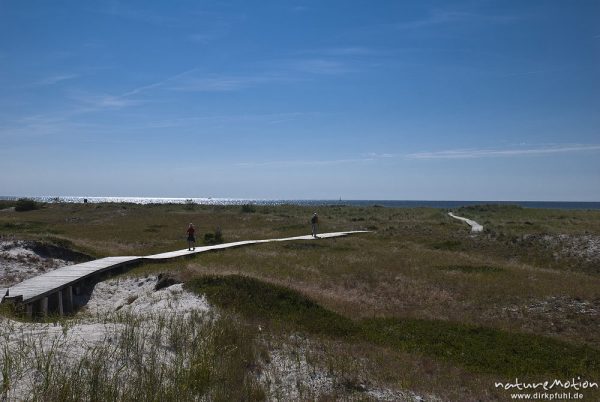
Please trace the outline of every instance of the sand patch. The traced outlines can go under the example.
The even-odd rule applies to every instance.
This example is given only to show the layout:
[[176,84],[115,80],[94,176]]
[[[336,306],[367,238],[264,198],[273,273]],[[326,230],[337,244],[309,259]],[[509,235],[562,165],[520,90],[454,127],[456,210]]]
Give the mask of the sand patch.
[[[32,390],[39,389],[40,383],[53,374],[49,368],[63,369],[84,361],[93,361],[96,353],[114,355],[114,363],[111,359],[109,370],[122,370],[127,368],[127,356],[131,355],[131,348],[135,348],[136,356],[154,362],[169,365],[175,357],[173,335],[182,324],[192,321],[198,323],[215,318],[206,300],[182,289],[182,284],[177,284],[155,291],[156,276],[145,278],[130,278],[106,281],[96,285],[86,308],[70,319],[49,323],[22,322],[0,317],[0,378],[10,386],[5,396],[10,400],[21,400],[30,398]],[[6,378],[2,377],[4,372],[9,373]]]
[[74,264],[74,262],[63,259],[46,257],[40,255],[34,251],[34,243],[20,240],[0,240],[0,287],[9,287],[25,280],[43,273],[57,268]]

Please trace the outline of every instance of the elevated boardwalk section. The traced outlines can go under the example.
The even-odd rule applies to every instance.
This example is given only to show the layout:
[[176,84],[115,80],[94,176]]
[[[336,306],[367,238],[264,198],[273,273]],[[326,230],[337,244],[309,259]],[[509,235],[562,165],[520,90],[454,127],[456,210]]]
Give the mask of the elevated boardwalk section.
[[108,257],[79,264],[63,267],[29,279],[9,288],[9,292],[8,299],[17,298],[24,303],[29,303],[43,297],[69,286],[76,282],[83,280],[92,276],[124,265],[130,263],[140,261],[142,257]]
[[358,233],[365,233],[369,231],[348,231],[320,234],[317,239],[310,235],[284,238],[261,240],[251,240],[226,243],[210,246],[197,247],[192,251],[185,249],[146,256],[131,256],[109,257],[74,265],[63,267],[57,269],[27,280],[7,289],[0,289],[0,302],[11,301],[24,305],[28,315],[35,313],[47,314],[49,310],[62,314],[73,310],[73,295],[79,293],[79,289],[86,280],[96,277],[100,274],[107,272],[129,265],[145,261],[157,261],[188,256],[210,251],[261,243],[300,240],[313,240],[340,237]]
[[468,224],[471,228],[471,232],[476,233],[483,232],[483,226],[476,222],[467,218],[462,217],[454,215],[452,212],[449,212],[448,215],[453,218],[456,219],[463,221]]

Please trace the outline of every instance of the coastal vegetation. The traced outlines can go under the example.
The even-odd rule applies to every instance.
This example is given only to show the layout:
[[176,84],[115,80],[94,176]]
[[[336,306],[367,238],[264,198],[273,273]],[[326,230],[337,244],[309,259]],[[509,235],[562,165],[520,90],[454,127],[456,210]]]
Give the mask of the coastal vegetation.
[[[233,359],[206,378],[211,395],[222,395],[213,381],[245,391],[234,398],[264,399],[269,391],[252,382],[274,349],[294,344],[299,357],[335,376],[337,384],[331,398],[353,394],[369,399],[366,389],[388,387],[409,390],[421,395],[437,395],[446,399],[508,399],[509,392],[493,388],[494,381],[528,380],[535,381],[571,377],[597,381],[600,375],[600,211],[546,210],[490,205],[461,208],[454,212],[483,224],[484,233],[472,235],[468,226],[447,216],[447,210],[430,208],[389,208],[334,205],[318,207],[321,232],[368,229],[371,233],[336,239],[262,244],[209,253],[173,261],[139,265],[120,276],[137,277],[167,273],[218,308],[222,323],[201,331],[222,331],[218,342],[229,342],[241,351],[228,356]],[[285,237],[310,233],[309,219],[314,207],[252,205],[253,213],[237,206],[174,205],[96,204],[56,204],[20,213],[9,210],[0,211],[0,236],[59,245],[95,258],[113,255],[141,255],[185,248],[185,228],[190,221],[204,233],[222,227],[229,241]],[[60,374],[65,381],[76,372],[66,371]],[[90,384],[98,378],[87,374],[82,376]],[[594,390],[585,392],[586,399],[599,395]],[[234,378],[245,378],[243,384],[232,382]]]

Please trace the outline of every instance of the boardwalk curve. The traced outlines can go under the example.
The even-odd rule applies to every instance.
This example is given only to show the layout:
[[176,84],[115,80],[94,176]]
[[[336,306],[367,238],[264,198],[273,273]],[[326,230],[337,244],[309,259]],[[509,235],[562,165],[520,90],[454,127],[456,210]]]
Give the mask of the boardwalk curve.
[[447,214],[453,218],[466,222],[467,224],[471,226],[471,232],[482,232],[483,230],[483,226],[476,222],[467,218],[462,217],[454,215],[451,211]]

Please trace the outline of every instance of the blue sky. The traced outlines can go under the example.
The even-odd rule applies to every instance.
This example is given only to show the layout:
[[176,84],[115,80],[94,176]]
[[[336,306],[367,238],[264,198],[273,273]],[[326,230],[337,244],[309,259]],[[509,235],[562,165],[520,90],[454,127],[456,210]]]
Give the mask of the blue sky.
[[0,0],[0,195],[146,196],[335,199],[525,200],[563,200],[600,201],[600,4],[596,1],[302,1],[54,1]]

